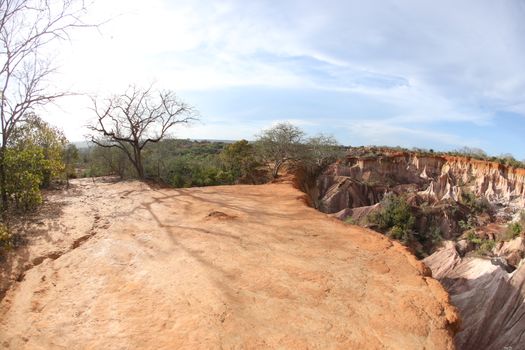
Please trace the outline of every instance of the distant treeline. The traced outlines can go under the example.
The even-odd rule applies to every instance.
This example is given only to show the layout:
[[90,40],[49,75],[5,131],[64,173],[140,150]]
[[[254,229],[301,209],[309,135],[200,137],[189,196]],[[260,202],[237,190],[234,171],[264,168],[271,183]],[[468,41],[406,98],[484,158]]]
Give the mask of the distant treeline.
[[347,154],[351,156],[362,157],[375,157],[399,152],[410,153],[415,153],[420,155],[433,156],[457,156],[499,163],[503,165],[515,168],[525,168],[525,160],[520,161],[516,159],[509,153],[496,156],[489,156],[486,152],[479,148],[467,147],[463,147],[455,150],[447,151],[436,151],[432,149],[418,148],[405,148],[398,146],[394,147],[388,146],[360,146],[358,147],[349,147]]
[[[194,141],[186,139],[165,139],[155,143],[148,144],[145,148],[143,154],[145,178],[175,187],[186,187],[220,185],[239,183],[249,183],[256,184],[266,181],[266,173],[256,171],[260,166],[256,159],[253,145],[246,141],[241,141],[230,143],[219,141]],[[81,177],[93,177],[111,175],[115,175],[121,178],[136,178],[135,170],[123,152],[117,148],[109,148],[92,144],[88,147],[79,149],[79,161],[77,165],[77,174]]]
[[[277,177],[285,167],[289,169],[300,167],[310,172],[315,172],[344,155],[344,149],[333,137],[320,134],[313,137],[306,137],[304,132],[297,127],[287,123],[282,123],[261,132],[253,143],[243,140],[229,143],[222,141],[198,141],[166,138],[154,143],[148,143],[141,152],[141,161],[145,179],[156,181],[175,187],[186,187],[237,184],[260,184]],[[108,145],[91,144],[88,148],[80,148],[77,166],[77,176],[85,177],[111,175],[116,175],[122,178],[137,178],[139,175],[126,153],[119,148]]]

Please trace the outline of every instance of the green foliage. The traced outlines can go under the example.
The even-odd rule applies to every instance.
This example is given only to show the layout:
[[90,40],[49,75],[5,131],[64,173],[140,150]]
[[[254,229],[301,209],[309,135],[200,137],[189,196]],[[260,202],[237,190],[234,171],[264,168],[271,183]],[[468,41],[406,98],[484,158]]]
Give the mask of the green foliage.
[[208,186],[226,184],[230,184],[234,182],[234,175],[227,171],[223,171],[218,165],[213,163],[214,157],[206,157],[194,158],[186,155],[173,160],[169,165],[168,163],[170,177],[166,178],[166,182],[175,187],[183,187]]
[[355,225],[357,224],[354,218],[350,216],[348,217],[343,221],[349,224]]
[[175,187],[213,186],[212,185],[232,184],[235,180],[235,175],[224,168],[221,163],[219,155],[226,145],[222,142],[194,141],[184,140],[169,140],[167,139],[147,148],[144,154],[144,165],[147,178],[154,178]]
[[410,206],[403,197],[400,197],[393,194],[389,194],[385,196],[381,202],[381,210],[368,216],[368,221],[373,224],[377,225],[380,230],[386,233],[391,237],[400,241],[407,242],[412,239],[412,230],[415,223],[415,219]]
[[461,195],[461,203],[470,209],[470,210],[473,213],[479,214],[490,211],[490,204],[486,198],[477,198],[476,195],[470,192],[463,192]]
[[33,209],[42,202],[42,198],[40,188],[44,179],[44,172],[49,164],[46,160],[42,148],[35,146],[28,146],[21,149],[6,149],[4,156],[4,164],[6,171],[6,185],[5,189],[8,195],[10,201],[14,203],[15,207],[20,210],[29,210]]
[[459,226],[462,231],[467,231],[471,230],[475,228],[477,224],[476,219],[473,215],[468,215],[467,220],[460,220],[458,223]]
[[242,182],[256,183],[254,176],[260,164],[256,159],[254,146],[245,140],[241,140],[226,146],[219,155],[220,160],[226,173],[231,174],[233,179],[238,179]]
[[476,254],[481,256],[486,255],[490,255],[496,244],[495,240],[479,238],[481,237],[477,236],[476,233],[472,230],[467,233],[466,239],[471,243],[476,245],[477,247],[475,251]]
[[[142,153],[145,178],[161,182],[176,187],[185,187],[222,185],[238,183],[261,183],[260,178],[253,175],[259,173],[258,164],[255,159],[254,146],[244,140],[230,144],[224,142],[183,140],[177,139],[164,139],[157,143],[150,143],[144,149]],[[126,155],[120,149],[94,146],[89,150],[81,150],[78,167],[84,169],[83,176],[91,176],[119,175],[124,178],[136,176],[134,169]]]
[[[176,187],[185,187],[230,184],[236,181],[235,175],[224,167],[219,156],[226,144],[222,142],[194,141],[187,140],[165,139],[157,143],[148,144],[143,151],[143,161],[145,177]],[[136,173],[130,161],[122,151],[116,148],[108,148],[94,145],[90,150],[81,150],[80,162],[79,167],[84,168],[83,176],[96,176],[117,175],[123,178],[135,177]]]
[[48,186],[52,180],[59,178],[64,173],[65,167],[63,162],[65,138],[61,132],[48,124],[34,114],[29,114],[13,129],[9,142],[2,150],[0,159],[5,173],[2,191],[7,198],[6,206],[13,204],[14,209],[25,211],[35,209],[42,201],[41,188]]
[[467,232],[467,237],[466,237],[468,241],[474,244],[478,244],[478,245],[482,243],[484,241],[480,238],[479,238],[473,230],[471,230]]
[[495,241],[487,239],[483,240],[482,240],[480,245],[479,246],[476,251],[477,254],[482,255],[490,255],[495,246]]
[[[286,163],[304,166],[306,170],[315,174],[315,170],[333,161],[340,155],[342,150],[333,137],[321,135],[308,139],[305,143],[303,131],[291,124],[283,123],[262,132],[257,142],[253,143],[243,140],[229,144],[224,142],[199,141],[164,139],[156,143],[148,143],[142,151],[143,178],[152,179],[177,187],[203,186],[242,183],[262,183],[269,177],[261,167],[268,165],[272,168],[273,176],[277,176],[279,168]],[[133,176],[131,162],[120,149],[97,146],[88,151],[82,150],[78,166],[84,169],[83,176],[118,175],[122,177]]]
[[519,222],[515,222],[507,225],[507,228],[504,236],[505,236],[506,241],[507,240],[513,239],[517,237],[521,234],[523,230],[523,225]]
[[433,245],[436,245],[440,243],[443,239],[442,232],[440,228],[437,226],[433,225],[428,228],[428,229],[424,236],[423,240],[428,241]]
[[394,226],[388,230],[387,234],[392,238],[400,241],[405,243],[409,242],[412,238],[412,233],[411,231],[400,226],[394,225],[396,226]]
[[21,149],[37,147],[41,149],[44,159],[41,170],[43,176],[41,186],[48,187],[53,179],[61,178],[65,170],[64,157],[64,151],[67,140],[62,132],[44,121],[35,114],[30,114],[24,117],[24,122],[14,128],[8,146],[10,148]]
[[0,251],[3,249],[9,249],[11,246],[11,235],[8,229],[4,224],[0,223]]

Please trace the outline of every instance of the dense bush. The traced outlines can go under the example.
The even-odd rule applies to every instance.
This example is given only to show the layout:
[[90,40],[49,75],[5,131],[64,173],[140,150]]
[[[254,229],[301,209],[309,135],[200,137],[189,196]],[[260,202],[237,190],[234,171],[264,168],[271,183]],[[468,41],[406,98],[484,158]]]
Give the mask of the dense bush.
[[28,114],[24,119],[12,132],[9,143],[4,147],[2,160],[5,171],[5,182],[3,190],[7,197],[7,204],[17,210],[32,210],[42,202],[41,188],[49,186],[53,180],[63,178],[65,173],[64,156],[64,151],[67,141],[61,132],[33,114]]
[[[143,171],[143,177],[178,187],[204,186],[241,183],[257,184],[267,181],[270,174],[275,178],[285,164],[289,170],[314,174],[342,155],[342,148],[333,137],[324,135],[304,139],[304,132],[291,124],[281,123],[261,133],[254,144],[244,140],[231,143],[221,142],[166,139],[153,143],[148,143],[141,152]],[[87,150],[81,150],[79,167],[84,169],[83,176],[118,175],[122,177],[134,177],[132,165],[124,150],[93,145]]]
[[227,184],[232,184],[236,177],[230,172],[222,170],[218,164],[216,164],[217,160],[216,157],[209,156],[197,157],[183,156],[170,162],[166,165],[166,175],[161,175],[161,179],[165,182],[175,187],[184,187],[207,186]]
[[0,250],[8,249],[11,245],[12,241],[8,225],[11,218],[16,212],[33,210],[42,202],[41,188],[49,186],[52,181],[63,176],[65,168],[63,160],[64,147],[66,140],[62,133],[49,125],[33,114],[29,114],[13,129],[8,143],[2,147],[0,160],[4,171],[3,183],[0,189],[2,196],[0,207],[1,212],[0,231]]
[[63,133],[58,129],[45,122],[41,118],[34,114],[29,114],[24,118],[24,122],[14,128],[7,148],[18,151],[29,149],[33,150],[40,149],[43,157],[43,160],[39,169],[42,173],[42,187],[48,187],[53,179],[63,178],[65,172],[64,153],[67,141]]
[[484,239],[476,250],[476,253],[479,255],[490,255],[495,246],[496,242],[492,240],[488,239]]
[[406,243],[413,238],[413,234],[412,230],[415,223],[415,218],[410,207],[405,198],[391,194],[387,194],[381,202],[381,210],[368,216],[368,221],[373,224],[377,225],[380,230],[388,235],[392,238],[399,240]]
[[[166,139],[156,143],[150,144],[143,150],[143,161],[145,178],[164,183],[176,187],[208,186],[234,183],[241,172],[236,174],[225,166],[221,160],[221,153],[227,144],[222,142],[193,141],[187,140]],[[117,175],[123,178],[132,178],[136,176],[134,169],[124,153],[120,150],[115,148],[107,148],[93,145],[88,149],[79,149],[80,154],[78,167],[83,168],[82,176],[94,176]]]
[[435,246],[442,242],[443,238],[443,234],[440,228],[436,225],[431,225],[427,230],[422,236],[420,240],[426,243],[427,242],[431,244],[433,246]]
[[[240,183],[260,183],[267,178],[261,175],[261,166],[256,157],[254,145],[245,140],[232,143],[205,141],[198,141],[171,139],[166,139],[156,143],[150,144],[143,150],[143,161],[145,177],[175,187],[187,187],[221,185]],[[87,149],[80,149],[79,161],[77,166],[84,169],[82,176],[94,176],[117,175],[123,178],[131,178],[136,177],[133,168],[123,152],[115,148],[106,148],[94,145]]]
[[44,175],[48,169],[49,164],[45,159],[43,151],[40,147],[33,146],[20,149],[7,149],[4,156],[4,164],[6,171],[6,191],[10,200],[14,205],[16,209],[23,210],[30,210],[36,208],[42,201],[40,187],[43,183],[44,179]]
[[257,181],[256,177],[257,171],[261,164],[257,160],[254,146],[245,140],[241,140],[226,146],[221,152],[219,157],[225,172],[232,177],[232,180],[250,183],[256,183]]
[[470,192],[462,192],[460,202],[468,208],[470,209],[470,212],[477,214],[485,213],[490,211],[490,204],[485,197],[477,198],[476,195]]

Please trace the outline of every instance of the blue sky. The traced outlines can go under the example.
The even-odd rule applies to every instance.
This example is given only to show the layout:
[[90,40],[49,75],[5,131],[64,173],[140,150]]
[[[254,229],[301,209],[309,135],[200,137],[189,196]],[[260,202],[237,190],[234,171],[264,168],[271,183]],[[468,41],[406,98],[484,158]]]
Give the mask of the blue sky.
[[[178,1],[98,0],[91,9],[90,20],[114,18],[97,31],[85,31],[75,34],[71,42],[63,43],[60,49],[61,81],[73,89],[101,95],[123,91],[129,83],[147,84],[154,82],[160,87],[174,90],[201,112],[201,122],[174,132],[179,137],[226,139],[253,138],[258,131],[280,121],[286,120],[296,124],[309,133],[332,133],[342,144],[361,145],[375,144],[448,150],[464,146],[479,147],[491,154],[512,153],[519,159],[525,159],[525,40],[525,2],[508,0],[434,1],[407,0],[403,1]],[[59,110],[49,110],[50,119],[62,125],[70,139],[79,139],[86,131],[81,127],[90,117],[85,100],[77,98],[62,103]]]

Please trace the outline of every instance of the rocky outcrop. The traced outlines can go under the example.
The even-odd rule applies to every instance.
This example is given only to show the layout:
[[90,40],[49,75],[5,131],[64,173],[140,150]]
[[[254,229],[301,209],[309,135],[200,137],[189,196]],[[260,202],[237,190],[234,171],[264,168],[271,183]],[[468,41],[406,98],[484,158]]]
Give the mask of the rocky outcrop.
[[[98,221],[91,238],[72,244],[58,256],[43,259],[12,284],[0,304],[0,347],[11,349],[454,349],[453,336],[459,324],[458,316],[442,286],[429,275],[429,270],[400,244],[370,230],[345,224],[305,205],[303,194],[288,184],[229,186],[183,189],[153,189],[140,182],[94,183],[90,180],[72,181],[72,193],[61,209],[48,219],[54,223],[46,229],[55,238],[64,226],[71,237],[83,237],[95,214]],[[48,242],[38,240],[30,242],[44,257]]]
[[[435,251],[437,246],[432,239],[432,232],[439,232],[439,238],[459,241],[446,243],[444,247],[424,260],[431,269],[434,277],[441,281],[451,295],[453,303],[459,308],[463,323],[462,330],[456,337],[456,344],[459,349],[525,349],[525,264],[523,259],[525,255],[524,235],[504,243],[499,240],[507,239],[506,226],[510,220],[520,221],[519,214],[525,207],[525,170],[507,167],[497,163],[459,157],[437,156],[422,156],[410,153],[394,153],[368,158],[351,157],[330,166],[318,179],[318,208],[342,220],[370,226],[366,219],[369,214],[381,209],[381,200],[386,193],[403,194],[416,221],[412,229],[418,240],[406,241],[408,246],[422,257]],[[493,258],[481,258],[474,255],[487,255]]]
[[508,273],[498,259],[484,259],[472,257],[462,259],[457,252],[453,242],[447,242],[443,248],[424,260],[433,272],[433,276],[439,280],[450,293],[452,301],[458,308],[462,317],[462,327],[455,339],[457,348],[469,350],[486,349],[504,349],[521,350],[525,349],[525,264],[521,263],[514,272]]
[[521,236],[511,240],[507,242],[500,242],[498,246],[494,250],[494,255],[500,256],[504,258],[507,264],[516,269],[520,263],[525,256],[525,239]]
[[346,208],[373,205],[381,198],[385,191],[396,191],[397,186],[410,184],[417,187],[419,194],[438,201],[449,199],[456,200],[460,198],[462,191],[469,191],[480,197],[484,197],[492,203],[513,208],[522,208],[525,204],[525,170],[512,168],[496,163],[461,157],[424,156],[408,153],[388,155],[371,158],[348,158],[332,165],[319,177],[318,181],[320,210],[329,213],[334,213]]

